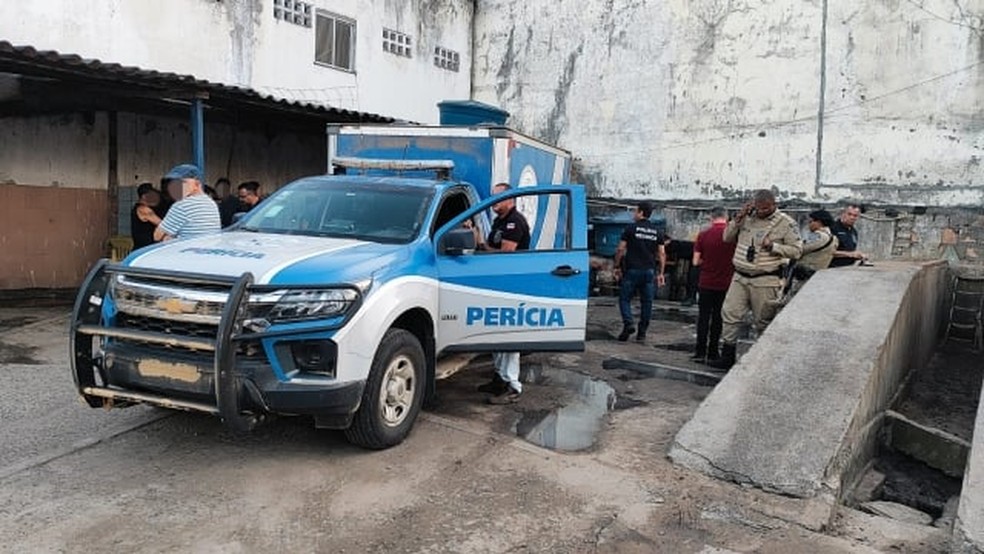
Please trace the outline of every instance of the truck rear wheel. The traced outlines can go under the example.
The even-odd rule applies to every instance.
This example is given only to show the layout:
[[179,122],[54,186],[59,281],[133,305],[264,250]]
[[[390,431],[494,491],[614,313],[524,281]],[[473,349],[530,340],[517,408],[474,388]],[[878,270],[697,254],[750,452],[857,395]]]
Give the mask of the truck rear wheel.
[[391,329],[386,332],[374,357],[360,406],[350,426],[344,433],[350,442],[366,448],[382,449],[401,443],[409,433],[421,408],[426,380],[426,368],[424,351],[418,339],[411,333],[402,329]]

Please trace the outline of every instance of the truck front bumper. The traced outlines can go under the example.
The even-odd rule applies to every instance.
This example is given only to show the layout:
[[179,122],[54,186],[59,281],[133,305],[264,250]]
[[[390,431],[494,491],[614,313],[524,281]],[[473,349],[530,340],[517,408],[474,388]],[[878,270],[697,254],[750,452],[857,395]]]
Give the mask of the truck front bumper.
[[[220,416],[226,424],[237,430],[250,430],[266,413],[314,416],[319,427],[346,428],[360,404],[365,381],[338,382],[332,378],[314,375],[279,380],[266,359],[239,359],[240,342],[256,336],[242,333],[243,307],[248,297],[252,276],[247,273],[237,279],[156,271],[152,273],[107,263],[104,259],[88,275],[76,300],[71,322],[72,371],[77,390],[91,407],[109,407],[143,403],[169,408],[209,413]],[[188,285],[229,286],[229,291],[214,340],[200,336],[180,336],[169,333],[114,327],[104,320],[102,307],[107,295],[109,280],[115,275],[146,277]]]

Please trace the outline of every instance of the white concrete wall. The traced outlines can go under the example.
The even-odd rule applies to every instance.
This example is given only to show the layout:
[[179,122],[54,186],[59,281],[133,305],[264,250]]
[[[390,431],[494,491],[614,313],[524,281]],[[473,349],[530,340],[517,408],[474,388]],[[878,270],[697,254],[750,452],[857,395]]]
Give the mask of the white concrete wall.
[[[143,68],[187,74],[215,82],[250,87],[275,96],[431,123],[438,121],[437,101],[469,98],[470,88],[472,1],[465,0],[309,0],[314,9],[323,9],[357,21],[356,71],[346,72],[314,64],[315,30],[274,19],[273,0],[169,0],[165,3],[149,0],[35,0],[31,2],[0,2],[0,37],[17,45],[30,45]],[[411,35],[415,49],[410,60],[382,51],[383,26]],[[433,48],[438,45],[460,52],[462,69],[456,73],[433,66]]]
[[[473,97],[502,106],[513,114],[512,125],[571,150],[578,159],[581,176],[597,197],[668,199],[735,198],[748,189],[776,186],[787,196],[829,201],[853,195],[871,202],[889,198],[906,203],[969,204],[983,201],[979,155],[984,143],[980,88],[983,1],[960,2],[968,12],[961,16],[952,0],[879,1],[833,0],[670,0],[659,2],[610,0],[585,3],[477,0]],[[824,145],[820,190],[816,186],[818,111],[821,82],[821,35],[824,3],[829,2]]]

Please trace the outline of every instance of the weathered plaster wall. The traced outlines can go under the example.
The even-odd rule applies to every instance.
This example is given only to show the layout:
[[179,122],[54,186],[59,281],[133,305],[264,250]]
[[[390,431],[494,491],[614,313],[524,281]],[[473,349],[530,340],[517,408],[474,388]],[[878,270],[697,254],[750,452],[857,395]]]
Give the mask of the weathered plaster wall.
[[[954,3],[949,0],[670,0],[663,2],[601,0],[589,3],[533,3],[516,0],[477,0],[473,97],[503,106],[513,114],[512,124],[523,131],[558,143],[579,157],[579,177],[599,197],[673,199],[730,198],[752,188],[777,187],[787,197],[831,201],[850,196],[901,203],[976,204],[983,198],[978,158],[984,143],[981,91],[981,17],[984,1]],[[820,90],[825,92],[820,189],[817,180]],[[827,3],[826,71],[821,74],[822,32]],[[961,16],[957,6],[969,6]]]
[[[283,98],[320,103],[424,122],[438,122],[437,102],[450,98],[469,98],[470,88],[472,0],[306,0],[314,10],[322,9],[357,21],[356,71],[343,71],[314,64],[315,30],[273,18],[273,0],[168,0],[165,6],[156,2],[117,0],[39,0],[32,2],[0,2],[0,38],[19,45],[31,45],[144,68],[194,75],[205,80],[249,87]],[[382,51],[382,31],[384,27],[411,35],[415,49],[410,59]],[[460,53],[461,70],[454,73],[433,65],[434,46],[449,48]]]
[[0,183],[77,188],[106,188],[109,159],[107,154],[108,130],[106,113],[87,113],[27,118],[0,117]]
[[[187,120],[122,113],[117,114],[117,173],[113,177],[110,168],[110,118],[103,112],[0,119],[0,289],[75,287],[89,266],[106,253],[106,238],[115,233],[129,234],[129,212],[135,199],[134,188],[143,181],[156,183],[171,166],[191,159],[190,131]],[[316,125],[310,132],[210,123],[206,125],[206,175],[210,183],[225,175],[235,184],[248,180],[258,180],[267,193],[301,176],[325,173],[326,137]],[[117,216],[110,219],[113,204],[109,187],[111,176],[119,184]]]

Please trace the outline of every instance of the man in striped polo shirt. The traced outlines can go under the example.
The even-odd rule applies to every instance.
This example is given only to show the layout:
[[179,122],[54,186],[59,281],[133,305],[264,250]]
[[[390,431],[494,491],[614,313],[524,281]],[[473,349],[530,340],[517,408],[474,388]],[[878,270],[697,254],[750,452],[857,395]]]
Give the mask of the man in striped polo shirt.
[[188,163],[174,167],[163,179],[181,181],[181,199],[174,204],[154,232],[154,241],[191,238],[218,232],[221,228],[221,221],[218,208],[215,202],[203,192],[203,175],[197,166]]

